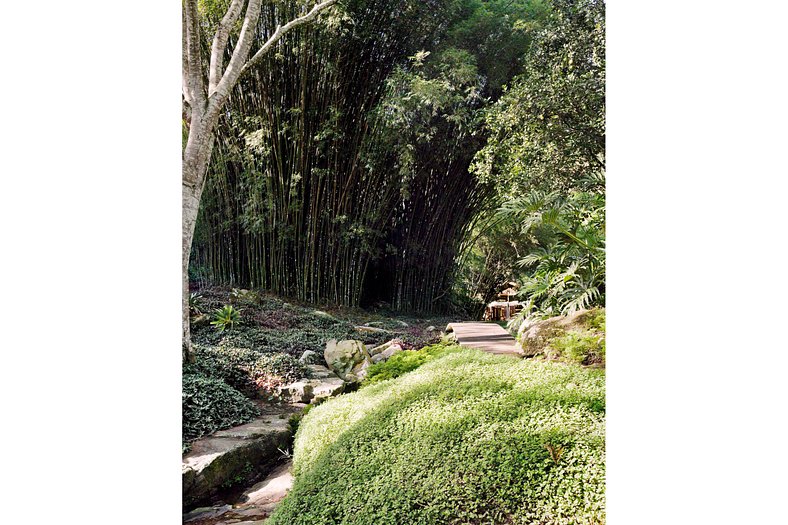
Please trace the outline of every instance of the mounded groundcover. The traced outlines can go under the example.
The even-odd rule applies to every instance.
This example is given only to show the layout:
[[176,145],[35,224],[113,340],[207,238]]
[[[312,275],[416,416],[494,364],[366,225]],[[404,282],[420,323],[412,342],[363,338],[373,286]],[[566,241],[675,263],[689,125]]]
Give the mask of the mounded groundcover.
[[306,415],[298,431],[294,451],[295,486],[273,515],[271,525],[322,524],[557,524],[588,525],[605,523],[604,371],[571,365],[493,356],[467,348],[431,362],[402,377],[378,383],[320,405]]

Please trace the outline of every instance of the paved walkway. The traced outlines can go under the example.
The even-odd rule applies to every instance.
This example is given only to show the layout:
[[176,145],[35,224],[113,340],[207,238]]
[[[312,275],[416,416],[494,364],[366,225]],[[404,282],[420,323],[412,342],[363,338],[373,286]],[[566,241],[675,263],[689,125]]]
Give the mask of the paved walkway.
[[461,323],[450,323],[449,325],[453,330],[457,337],[458,342],[463,346],[477,348],[492,354],[501,355],[509,355],[521,357],[523,354],[520,348],[516,345],[516,341],[506,330],[496,323],[490,322],[463,322]]

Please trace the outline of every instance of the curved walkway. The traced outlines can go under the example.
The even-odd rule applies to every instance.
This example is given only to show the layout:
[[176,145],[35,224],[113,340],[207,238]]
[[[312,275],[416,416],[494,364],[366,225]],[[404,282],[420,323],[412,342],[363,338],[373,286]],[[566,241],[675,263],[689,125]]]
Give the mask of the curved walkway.
[[463,322],[459,323],[450,323],[449,325],[456,335],[460,345],[479,349],[492,354],[501,355],[509,355],[522,357],[523,353],[516,343],[515,339],[506,330],[496,323],[490,322]]

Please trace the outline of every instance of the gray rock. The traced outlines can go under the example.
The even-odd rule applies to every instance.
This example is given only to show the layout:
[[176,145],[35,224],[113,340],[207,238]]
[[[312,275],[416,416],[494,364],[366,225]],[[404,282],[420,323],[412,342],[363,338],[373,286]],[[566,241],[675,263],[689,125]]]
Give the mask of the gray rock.
[[232,505],[222,505],[224,506],[212,507],[203,507],[197,508],[182,516],[183,522],[186,523],[197,520],[203,520],[217,517],[226,513],[232,509]]
[[347,380],[346,376],[356,367],[362,363],[371,363],[369,354],[363,342],[356,340],[344,340],[338,342],[332,338],[327,344],[324,354],[325,360],[329,368],[341,378]]
[[291,384],[285,385],[279,388],[279,396],[285,401],[291,403],[309,403],[313,396],[314,383],[310,380],[303,380]]
[[431,325],[426,328],[426,331],[431,332],[433,332],[437,330],[437,328],[433,325]]
[[583,329],[585,321],[594,310],[580,310],[568,316],[557,316],[534,322],[523,322],[518,331],[518,338],[525,356],[529,357],[539,355],[551,356],[549,342],[552,338],[564,335],[567,331]]
[[355,329],[360,332],[377,333],[387,333],[388,331],[382,328],[380,328],[369,326],[356,326]]
[[317,379],[333,378],[338,377],[333,372],[326,367],[319,364],[309,364],[308,368],[310,371],[310,377]]
[[299,361],[305,364],[312,364],[317,362],[319,358],[318,354],[311,350],[305,350],[299,359]]
[[[368,373],[368,369],[372,364],[371,359],[367,359],[362,362],[356,365],[352,370],[348,377],[352,376],[356,377],[355,382],[359,382],[364,380]],[[349,382],[351,380],[345,379]]]
[[374,356],[382,352],[388,348],[393,344],[394,344],[395,340],[391,340],[378,346],[370,350],[369,351],[370,356]]
[[333,377],[322,380],[314,386],[313,393],[313,397],[310,402],[313,404],[317,404],[331,397],[334,397],[344,392],[345,382],[341,379],[337,377]]
[[199,314],[199,315],[192,317],[190,320],[192,326],[200,326],[209,324],[210,320],[209,316],[205,314]]
[[284,498],[292,486],[293,482],[292,467],[292,463],[289,461],[274,470],[262,481],[256,484],[245,491],[242,497],[243,502],[240,510],[234,510],[236,514],[252,518],[256,516],[264,515],[272,511],[276,504]]
[[398,344],[393,344],[389,346],[389,347],[379,354],[385,361],[395,354],[402,351],[402,347]]

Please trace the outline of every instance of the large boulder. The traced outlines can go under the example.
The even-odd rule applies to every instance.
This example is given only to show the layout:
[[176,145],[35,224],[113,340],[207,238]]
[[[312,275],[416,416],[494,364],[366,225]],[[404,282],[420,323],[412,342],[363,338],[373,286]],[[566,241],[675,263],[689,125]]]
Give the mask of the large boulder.
[[523,323],[518,330],[518,337],[524,353],[525,357],[531,357],[549,352],[549,341],[556,337],[561,336],[570,330],[580,330],[584,329],[586,320],[596,312],[596,310],[581,310],[567,316],[557,316],[544,320],[527,323]]
[[352,381],[357,380],[357,375],[348,379],[348,375],[352,373],[354,370],[359,371],[362,364],[367,363],[367,367],[371,362],[371,358],[363,342],[356,340],[346,340],[338,341],[332,339],[328,341],[324,354],[324,357],[328,367],[342,379],[348,381]]

